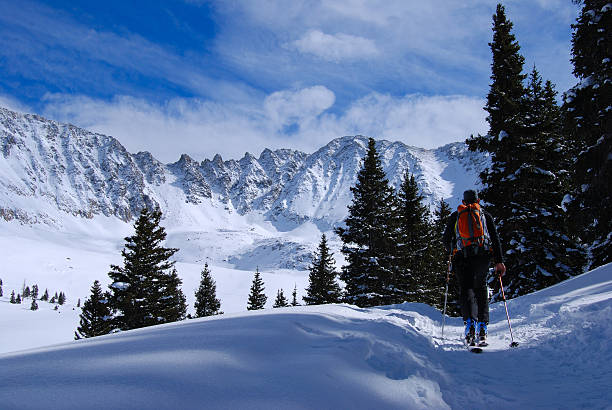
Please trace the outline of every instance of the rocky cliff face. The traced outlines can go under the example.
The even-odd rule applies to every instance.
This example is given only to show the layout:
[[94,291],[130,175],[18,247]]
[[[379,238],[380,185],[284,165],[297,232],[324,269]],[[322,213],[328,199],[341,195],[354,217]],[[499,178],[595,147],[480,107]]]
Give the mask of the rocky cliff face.
[[[6,220],[17,219],[23,223],[55,223],[66,215],[88,218],[98,215],[114,216],[124,221],[130,221],[143,206],[160,206],[164,212],[191,211],[200,207],[212,206],[240,214],[258,213],[282,230],[292,229],[306,221],[311,221],[325,229],[340,224],[345,217],[351,198],[350,187],[354,185],[367,145],[367,138],[362,136],[337,138],[311,155],[288,149],[272,151],[266,148],[258,158],[248,153],[240,160],[224,160],[218,155],[199,163],[185,154],[175,163],[164,165],[147,152],[131,154],[114,138],[53,121],[34,115],[22,115],[0,107],[0,217]],[[488,157],[469,152],[464,143],[454,143],[435,150],[426,150],[407,146],[399,142],[378,141],[377,146],[390,182],[397,187],[406,172],[415,173],[420,188],[430,204],[442,198],[457,198],[463,190],[477,183],[479,172],[488,165]]]

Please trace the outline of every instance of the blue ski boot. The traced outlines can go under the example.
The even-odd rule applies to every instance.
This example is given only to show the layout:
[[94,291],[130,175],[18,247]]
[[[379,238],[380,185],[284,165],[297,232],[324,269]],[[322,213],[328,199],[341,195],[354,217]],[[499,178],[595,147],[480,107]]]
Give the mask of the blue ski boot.
[[487,324],[484,322],[478,322],[477,325],[478,341],[478,345],[481,346],[487,346],[488,344],[486,340],[487,336]]
[[475,339],[475,321],[471,319],[468,319],[464,322],[466,326],[465,329],[465,341],[466,345],[470,346],[474,346],[476,344]]

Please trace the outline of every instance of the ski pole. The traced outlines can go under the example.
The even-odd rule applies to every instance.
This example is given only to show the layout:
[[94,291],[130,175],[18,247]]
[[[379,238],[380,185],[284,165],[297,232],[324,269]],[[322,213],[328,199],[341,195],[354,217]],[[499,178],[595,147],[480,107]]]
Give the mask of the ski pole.
[[511,341],[510,347],[516,347],[520,344],[519,343],[514,341],[512,329],[510,321],[506,299],[504,291],[503,286],[501,275],[499,275],[500,284],[503,298],[505,306],[506,313],[510,331],[511,338],[512,342]]
[[452,253],[449,256],[447,268],[446,285],[444,299],[443,319],[442,322],[442,340],[444,340],[444,334],[445,320],[447,303],[448,287],[450,276]]

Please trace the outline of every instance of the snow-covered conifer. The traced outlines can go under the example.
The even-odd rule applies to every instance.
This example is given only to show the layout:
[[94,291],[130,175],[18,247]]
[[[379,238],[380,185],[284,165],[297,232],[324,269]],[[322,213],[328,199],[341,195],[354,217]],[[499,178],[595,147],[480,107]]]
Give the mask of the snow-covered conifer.
[[312,305],[332,303],[339,303],[341,296],[341,290],[336,280],[337,274],[333,255],[328,247],[326,235],[322,234],[318,249],[313,258],[309,271],[309,285],[306,290],[307,295],[302,298],[307,305]]
[[216,296],[216,284],[212,276],[207,264],[206,262],[203,271],[202,269],[200,284],[198,289],[195,293],[195,303],[196,317],[203,317],[221,314],[224,312],[220,312],[221,302]]
[[570,219],[575,232],[586,240],[590,248],[591,260],[591,268],[603,265],[612,261],[612,186],[612,98],[612,37],[609,32],[612,25],[612,6],[609,0],[578,0],[574,2],[583,6],[576,23],[573,26],[572,53],[573,72],[580,82],[564,95],[565,129],[575,150],[573,182],[573,192],[568,196]]
[[249,295],[248,300],[247,310],[255,310],[264,309],[265,305],[267,301],[267,297],[264,293],[265,287],[259,271],[257,267],[254,277],[250,291]]
[[278,289],[277,294],[273,307],[274,308],[286,307],[290,306],[288,302],[288,301],[284,295],[283,289]]
[[[110,288],[111,294],[110,303],[115,315],[115,323],[117,327],[123,330],[133,329],[183,318],[184,296],[180,290],[180,280],[173,269],[175,263],[168,260],[179,250],[174,248],[166,248],[161,245],[167,236],[165,230],[160,224],[162,215],[160,210],[150,211],[144,207],[134,225],[135,234],[125,238],[126,243],[122,253],[124,261],[123,266],[111,265],[110,277],[112,281]],[[178,303],[175,309],[171,308],[168,303]],[[162,316],[166,314],[170,317]]]
[[386,177],[374,140],[370,137],[365,159],[357,177],[356,185],[350,189],[354,197],[349,207],[349,214],[344,223],[345,227],[340,227],[335,230],[343,243],[342,250],[347,262],[342,268],[340,279],[346,283],[345,294],[346,301],[361,306],[373,306],[391,303],[392,299],[389,289],[392,278],[392,268],[394,261],[393,215],[395,200],[395,194]]
[[423,203],[423,197],[420,193],[414,175],[407,172],[404,177],[397,196],[397,205],[395,209],[395,233],[396,255],[391,284],[389,291],[393,296],[393,303],[416,302],[433,304],[438,295],[432,295],[431,284],[431,277],[434,273],[431,268],[433,256],[430,251],[434,235],[433,228],[429,220],[429,210]]
[[75,333],[75,339],[87,338],[107,334],[113,330],[113,326],[110,307],[108,301],[109,293],[103,294],[100,283],[96,280],[91,288],[91,294],[89,298],[85,300],[80,317],[80,324]]

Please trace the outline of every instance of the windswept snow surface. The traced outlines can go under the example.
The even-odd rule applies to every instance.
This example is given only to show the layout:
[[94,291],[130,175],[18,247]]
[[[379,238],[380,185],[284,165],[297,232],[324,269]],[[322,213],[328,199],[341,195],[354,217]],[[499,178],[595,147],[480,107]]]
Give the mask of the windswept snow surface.
[[482,355],[469,354],[461,344],[462,322],[458,319],[449,319],[445,330],[446,340],[440,340],[441,314],[426,305],[411,304],[365,309],[344,305],[296,307],[235,314],[153,327],[0,356],[0,407],[4,409],[138,409],[245,408],[274,409],[377,409],[464,408],[491,409],[520,408],[595,409],[612,407],[612,367],[612,268],[611,264],[544,290],[508,302],[517,348],[509,349],[510,337],[503,304],[492,305],[489,347]]

